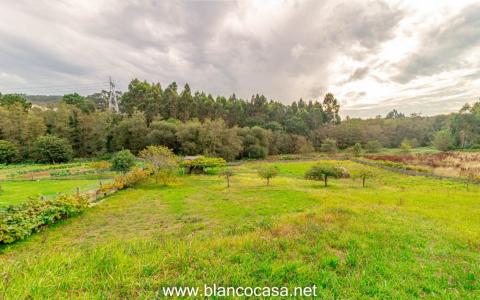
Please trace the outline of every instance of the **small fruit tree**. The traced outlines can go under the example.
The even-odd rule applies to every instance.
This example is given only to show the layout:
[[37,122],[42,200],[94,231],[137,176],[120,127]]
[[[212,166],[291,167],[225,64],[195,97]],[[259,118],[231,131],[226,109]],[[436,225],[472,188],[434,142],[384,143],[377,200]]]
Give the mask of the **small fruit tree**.
[[206,170],[210,168],[221,168],[226,166],[226,162],[223,158],[207,157],[201,156],[194,159],[182,161],[181,166],[185,168],[187,173],[189,174],[196,173],[206,173]]
[[328,183],[328,178],[330,177],[334,178],[338,178],[342,177],[344,171],[341,168],[333,166],[325,165],[316,165],[306,172],[305,177],[306,179],[315,180],[319,180],[317,181],[323,180],[324,182],[325,187],[327,187]]
[[170,179],[173,175],[178,166],[177,158],[173,152],[169,148],[162,146],[149,146],[140,152],[139,157],[144,160],[155,176],[155,181],[157,184],[160,178],[162,180],[163,184],[167,184]]
[[258,175],[262,178],[266,179],[266,185],[268,186],[271,179],[277,176],[278,174],[278,168],[275,166],[271,166],[271,165],[269,166],[265,166],[259,169],[258,171]]
[[111,162],[113,171],[122,172],[125,174],[127,172],[135,165],[135,156],[128,150],[121,150],[113,155]]
[[366,179],[374,177],[373,176],[373,172],[369,170],[364,168],[364,169],[359,170],[354,177],[355,178],[360,178],[362,181],[362,187],[366,187]]
[[227,181],[227,186],[229,189],[230,185],[230,178],[235,175],[234,171],[233,170],[229,168],[226,168],[221,170],[219,175],[225,177],[225,178]]

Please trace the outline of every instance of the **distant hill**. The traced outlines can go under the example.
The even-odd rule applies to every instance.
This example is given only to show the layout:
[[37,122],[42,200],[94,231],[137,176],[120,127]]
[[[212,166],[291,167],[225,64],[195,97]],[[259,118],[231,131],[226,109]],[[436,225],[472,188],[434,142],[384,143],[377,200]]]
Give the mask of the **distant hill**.
[[55,104],[59,102],[62,98],[62,96],[60,95],[26,95],[26,97],[32,104],[41,105]]

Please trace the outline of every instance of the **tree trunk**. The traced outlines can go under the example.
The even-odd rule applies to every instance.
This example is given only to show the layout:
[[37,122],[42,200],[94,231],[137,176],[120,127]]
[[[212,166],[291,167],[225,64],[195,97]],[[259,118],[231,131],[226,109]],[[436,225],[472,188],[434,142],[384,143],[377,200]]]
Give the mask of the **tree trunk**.
[[324,177],[324,184],[326,188],[327,186],[327,181],[328,179],[327,178],[329,177],[325,176]]
[[365,186],[365,178],[366,180],[365,175],[363,175],[362,178],[362,184],[364,188]]
[[227,188],[231,187],[230,186],[230,181],[228,175],[227,177]]
[[269,186],[269,178],[267,178],[267,186]]

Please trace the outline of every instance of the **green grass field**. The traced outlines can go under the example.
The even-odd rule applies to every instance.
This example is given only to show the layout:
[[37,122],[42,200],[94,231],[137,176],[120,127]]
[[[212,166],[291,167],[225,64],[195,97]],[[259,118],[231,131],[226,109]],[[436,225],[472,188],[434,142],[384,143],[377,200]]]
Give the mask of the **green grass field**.
[[[65,179],[63,180],[51,180],[29,181],[11,181],[1,182],[2,192],[0,192],[0,207],[5,205],[16,204],[27,201],[30,197],[39,198],[43,196],[50,198],[60,193],[73,194],[76,192],[76,188],[79,187],[81,192],[88,191],[99,187],[99,179],[78,179],[73,180]],[[109,180],[102,179],[103,183]]]
[[[253,162],[236,166],[231,188],[227,190],[224,178],[216,176],[182,176],[170,187],[145,184],[118,193],[79,216],[65,221],[34,235],[25,241],[0,248],[0,298],[11,299],[27,298],[38,299],[92,298],[107,299],[152,298],[162,296],[158,291],[163,286],[201,286],[205,284],[229,286],[317,286],[321,298],[333,299],[370,298],[409,299],[419,297],[453,299],[480,298],[480,187],[468,188],[459,183],[420,177],[410,177],[378,169],[371,169],[375,174],[364,189],[358,179],[331,180],[328,188],[323,188],[323,183],[304,180],[302,175],[314,162],[273,163],[280,168],[280,175],[273,179],[268,187],[254,172],[263,162]],[[329,163],[340,164],[354,174],[364,166],[346,161]]]

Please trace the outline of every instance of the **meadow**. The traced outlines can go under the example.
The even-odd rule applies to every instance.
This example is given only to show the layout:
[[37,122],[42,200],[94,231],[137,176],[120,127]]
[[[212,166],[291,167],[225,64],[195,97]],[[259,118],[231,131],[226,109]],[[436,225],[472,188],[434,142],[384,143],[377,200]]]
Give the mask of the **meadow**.
[[82,193],[99,187],[99,180],[95,179],[78,179],[74,180],[50,180],[28,181],[7,181],[1,183],[2,191],[0,194],[0,206],[13,205],[21,203],[33,198],[52,198],[59,194],[73,194],[77,192],[77,188],[79,188],[79,192]]
[[82,193],[96,189],[100,186],[100,182],[105,183],[111,182],[114,175],[113,173],[105,170],[99,171],[93,169],[90,163],[70,163],[68,164],[42,164],[4,165],[0,167],[0,207],[10,205],[14,205],[22,203],[32,199],[51,199],[60,194],[74,194],[78,191]]
[[[464,184],[452,181],[403,175],[346,161],[320,161],[324,164],[340,165],[353,174],[352,178],[331,180],[326,189],[321,182],[305,180],[302,174],[318,161],[286,162],[249,162],[235,166],[230,188],[226,187],[225,179],[215,175],[184,175],[168,186],[148,182],[116,193],[77,217],[65,220],[25,240],[0,248],[0,298],[11,299],[34,298],[62,299],[67,298],[139,298],[148,299],[162,296],[160,288],[164,286],[201,286],[205,284],[231,286],[317,286],[319,298],[384,298],[397,299],[426,298],[471,299],[480,297],[480,219],[479,186],[466,188]],[[267,163],[277,166],[280,174],[268,186],[256,174],[256,170]],[[354,175],[366,168],[373,174],[365,188]]]

